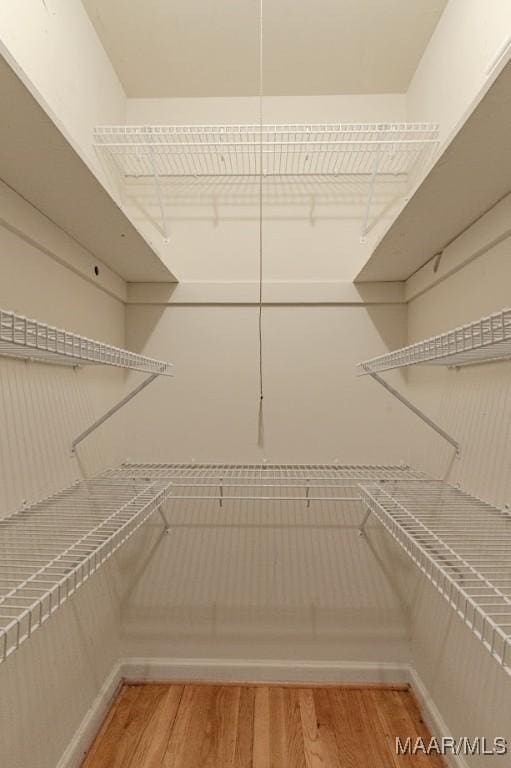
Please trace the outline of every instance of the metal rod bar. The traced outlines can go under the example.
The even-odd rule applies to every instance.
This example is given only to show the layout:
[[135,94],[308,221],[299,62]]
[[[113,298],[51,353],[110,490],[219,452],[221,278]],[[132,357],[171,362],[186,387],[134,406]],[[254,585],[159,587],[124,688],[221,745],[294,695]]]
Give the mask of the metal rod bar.
[[153,175],[160,213],[162,233],[166,241],[169,239],[168,234],[165,217],[165,211],[164,207],[159,175],[156,169],[153,152],[151,150],[150,155],[150,162],[153,169]]
[[437,424],[421,410],[412,403],[403,395],[380,376],[377,373],[370,371],[369,375],[395,397],[408,408],[431,428],[435,431],[456,449],[456,453],[460,454],[460,445],[458,441]]
[[382,156],[382,151],[379,144],[375,154],[374,167],[371,176],[370,187],[367,199],[363,224],[361,237],[365,238],[367,234],[371,207],[380,160]]
[[89,427],[74,439],[72,443],[72,451],[74,452],[79,444],[87,437],[110,418],[139,393],[155,380],[160,374],[158,373],[153,373],[142,382],[98,419]]

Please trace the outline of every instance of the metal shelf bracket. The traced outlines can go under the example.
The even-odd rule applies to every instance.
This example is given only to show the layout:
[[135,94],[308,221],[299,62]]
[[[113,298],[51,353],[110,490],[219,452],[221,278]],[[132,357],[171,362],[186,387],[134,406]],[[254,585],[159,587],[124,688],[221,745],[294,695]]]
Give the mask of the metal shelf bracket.
[[416,406],[401,393],[387,382],[377,373],[367,370],[367,373],[377,382],[402,403],[432,429],[450,444],[456,451],[456,455],[460,456],[460,446],[459,442],[435,422],[420,409]]
[[158,373],[153,373],[143,381],[136,387],[85,430],[81,433],[72,441],[71,448],[72,454],[75,454],[77,446],[86,438],[109,419],[138,394],[155,380],[160,374]]

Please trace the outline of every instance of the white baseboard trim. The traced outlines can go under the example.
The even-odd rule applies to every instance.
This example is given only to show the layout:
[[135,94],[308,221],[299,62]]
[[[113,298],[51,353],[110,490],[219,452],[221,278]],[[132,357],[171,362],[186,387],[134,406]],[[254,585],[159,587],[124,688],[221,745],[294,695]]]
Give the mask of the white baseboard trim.
[[[432,697],[415,668],[409,666],[409,681],[418,703],[424,720],[433,736],[440,737],[448,737],[452,735],[446,724],[440,711],[436,705]],[[463,756],[448,754],[443,757],[449,768],[469,768]]]
[[72,739],[55,768],[79,768],[99,729],[123,680],[121,670],[121,665],[116,663],[84,717]]
[[[266,660],[191,659],[125,658],[116,664],[85,716],[56,768],[78,768],[98,731],[122,681],[169,681],[190,680],[218,682],[228,682],[345,683],[408,683],[412,686],[426,724],[433,735],[438,737],[451,735],[440,712],[416,670],[408,664],[391,663],[355,662]],[[469,768],[462,756],[447,755],[445,759],[450,768]]]
[[216,682],[293,682],[358,683],[404,683],[409,681],[409,669],[406,664],[388,663],[368,663],[321,661],[199,659],[178,658],[174,659],[140,658],[129,658],[121,661],[122,675],[124,679],[134,681],[198,680]]

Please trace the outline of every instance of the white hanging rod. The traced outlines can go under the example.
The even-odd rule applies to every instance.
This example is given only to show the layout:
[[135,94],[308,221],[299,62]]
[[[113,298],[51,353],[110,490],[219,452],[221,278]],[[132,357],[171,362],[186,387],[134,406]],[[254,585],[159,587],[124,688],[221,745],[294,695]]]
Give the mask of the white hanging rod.
[[173,376],[173,364],[147,357],[119,348],[22,316],[10,311],[0,310],[0,356],[13,357],[53,364],[61,364],[74,366],[94,364],[112,366],[166,376]]
[[420,364],[448,366],[456,367],[507,359],[511,357],[511,309],[507,308],[444,333],[360,363],[357,369],[360,375],[371,374],[402,367]]

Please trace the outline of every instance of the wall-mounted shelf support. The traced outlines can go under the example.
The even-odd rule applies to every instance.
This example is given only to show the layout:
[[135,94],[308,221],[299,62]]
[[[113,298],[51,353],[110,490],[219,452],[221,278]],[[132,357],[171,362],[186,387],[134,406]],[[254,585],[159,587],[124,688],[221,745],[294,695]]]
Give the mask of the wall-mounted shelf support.
[[163,532],[168,535],[171,531],[170,525],[166,516],[163,510],[163,504],[158,507],[158,512],[163,522],[164,526],[164,530]]
[[161,223],[161,229],[165,243],[169,242],[168,230],[167,230],[161,185],[159,173],[157,171],[153,155],[151,151],[150,157],[150,161],[153,168],[153,172],[156,195],[158,201]]
[[459,442],[410,401],[405,396],[392,386],[376,373],[367,371],[371,377],[395,397],[452,446],[455,448],[457,456],[460,452],[460,447]]
[[72,441],[71,449],[74,454],[76,448],[81,442],[109,419],[138,394],[153,382],[161,374],[155,373],[145,379],[112,407]]
[[365,214],[364,219],[361,236],[361,242],[365,243],[369,227],[371,206],[373,198],[378,171],[381,155],[380,147],[379,146],[375,154],[374,167],[372,172],[370,186],[366,204]]

